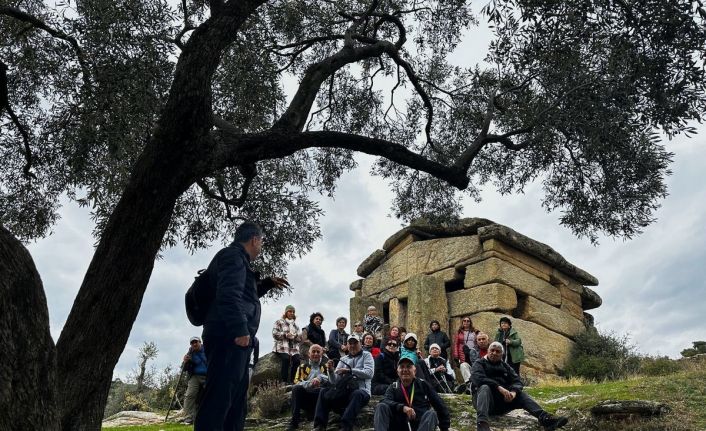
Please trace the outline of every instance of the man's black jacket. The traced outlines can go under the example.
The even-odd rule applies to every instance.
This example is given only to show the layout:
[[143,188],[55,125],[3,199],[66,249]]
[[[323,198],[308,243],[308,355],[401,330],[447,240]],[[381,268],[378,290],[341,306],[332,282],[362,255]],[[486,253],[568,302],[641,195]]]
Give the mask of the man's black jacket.
[[[415,378],[411,384],[415,386],[414,391],[415,393],[412,402],[412,407],[415,411],[417,420],[421,419],[422,415],[432,407],[437,413],[439,428],[443,431],[449,430],[450,425],[450,414],[445,404],[433,388],[424,379]],[[403,414],[403,407],[407,405],[401,386],[402,382],[398,380],[389,386],[381,402],[390,406],[391,410],[397,414]],[[412,388],[410,384],[410,388],[405,388],[411,398]]]
[[203,332],[204,336],[214,336],[232,339],[241,336],[249,335],[253,339],[258,329],[261,315],[261,308],[259,297],[263,296],[274,285],[271,279],[260,280],[257,272],[253,270],[250,264],[250,257],[240,243],[235,242],[217,253],[207,268],[210,283],[215,284],[216,296],[207,314]]
[[495,363],[492,362],[485,357],[475,361],[472,366],[472,372],[471,376],[472,386],[472,392],[475,394],[482,385],[487,385],[492,389],[497,389],[498,386],[501,386],[508,390],[519,393],[524,388],[520,378],[512,368],[512,367],[503,361],[499,361]]

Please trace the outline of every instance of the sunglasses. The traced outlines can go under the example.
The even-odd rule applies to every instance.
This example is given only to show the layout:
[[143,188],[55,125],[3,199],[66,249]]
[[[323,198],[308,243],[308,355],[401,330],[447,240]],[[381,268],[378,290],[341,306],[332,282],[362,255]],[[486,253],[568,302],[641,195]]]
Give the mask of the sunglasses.
[[198,340],[194,340],[189,343],[191,344],[196,344],[200,342]]
[[387,346],[396,347],[398,346],[396,342],[395,344],[394,342],[392,343],[387,343]]

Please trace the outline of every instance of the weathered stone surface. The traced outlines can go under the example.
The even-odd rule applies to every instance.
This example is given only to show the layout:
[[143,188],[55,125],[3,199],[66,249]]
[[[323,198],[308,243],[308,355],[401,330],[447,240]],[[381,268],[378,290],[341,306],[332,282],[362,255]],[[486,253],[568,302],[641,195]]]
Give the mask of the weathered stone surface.
[[463,237],[443,238],[414,242],[385,261],[366,278],[363,283],[363,296],[370,296],[407,281],[413,274],[428,274],[452,267],[457,263],[480,253],[481,247],[477,236],[461,236]]
[[122,411],[105,419],[102,424],[103,427],[135,426],[155,424],[164,422],[164,415],[152,412],[138,411]]
[[444,283],[440,280],[433,276],[423,275],[415,275],[409,279],[409,294],[407,308],[407,322],[406,327],[409,332],[414,332],[420,337],[419,341],[420,345],[424,341],[422,334],[428,333],[428,325],[431,320],[439,320],[442,324],[442,330],[448,330],[445,327],[448,320],[448,304],[445,292]]
[[465,277],[461,272],[457,271],[455,267],[451,267],[429,274],[444,282],[444,283],[455,280],[461,280]]
[[573,339],[577,335],[585,329],[584,322],[557,308],[549,305],[531,296],[527,296],[519,301],[518,312],[518,318],[533,322],[541,325],[548,329],[566,336]]
[[552,305],[559,306],[561,303],[561,295],[558,289],[546,281],[539,278],[509,263],[497,258],[490,258],[474,264],[467,267],[464,285],[467,288],[493,283],[501,283],[512,287],[516,290],[526,295],[534,296]]
[[[543,373],[557,374],[564,366],[575,343],[566,337],[535,323],[511,317],[513,326],[518,332],[522,341],[526,358],[522,365],[535,369]],[[487,332],[492,339],[497,331],[499,319],[505,314],[489,312],[481,312],[471,316],[475,327],[480,330]],[[457,322],[455,328],[459,328]]]
[[489,239],[482,242],[483,251],[493,251],[500,254],[505,259],[538,277],[550,282],[553,269],[550,265],[524,252],[504,243],[497,239]]
[[497,239],[513,247],[531,255],[543,261],[585,285],[596,286],[599,282],[594,276],[570,263],[562,256],[549,246],[519,233],[505,226],[496,224],[478,228],[478,234],[482,242],[491,239]]
[[480,227],[487,226],[495,223],[490,220],[481,218],[463,218],[454,223],[432,224],[423,219],[414,220],[410,225],[396,232],[385,241],[383,248],[386,251],[390,251],[395,247],[410,234],[416,235],[418,239],[440,238],[447,237],[475,235]]
[[406,301],[404,302],[397,298],[392,298],[389,302],[389,316],[390,322],[394,322],[395,325],[400,326],[407,326],[407,308]]
[[349,290],[354,291],[361,290],[362,288],[363,283],[363,279],[359,279],[354,281],[350,284]]
[[584,323],[586,326],[587,327],[593,327],[595,323],[595,319],[594,316],[588,313],[584,312],[583,314],[584,318]]
[[633,416],[651,417],[652,416],[660,416],[670,411],[670,407],[663,403],[653,401],[639,400],[607,400],[599,403],[591,408],[591,413],[596,416],[615,418],[627,418]]
[[357,271],[357,275],[361,277],[367,277],[374,270],[384,261],[386,254],[384,250],[379,249],[375,251],[358,266]]
[[397,298],[406,300],[408,296],[408,283],[404,281],[404,283],[388,289],[382,292],[377,295],[378,299],[383,303],[387,302],[393,298]]
[[349,327],[352,328],[355,321],[360,320],[362,322],[367,311],[368,306],[372,305],[376,307],[381,316],[383,312],[383,304],[377,299],[373,297],[362,296],[360,297],[356,297],[350,298],[349,306],[350,314]]
[[260,357],[253,370],[253,373],[251,379],[251,386],[257,386],[269,380],[279,380],[281,363],[279,357],[272,352],[270,352]]
[[[581,300],[580,289],[577,293],[571,286],[563,285],[558,285],[562,299],[560,309],[577,319],[583,322],[583,309],[581,306]],[[582,290],[584,286],[579,286]]]
[[580,305],[573,303],[573,302],[562,299],[562,303],[559,308],[573,317],[582,321],[584,320],[583,310]]
[[595,291],[585,286],[581,294],[581,299],[582,299],[581,303],[584,310],[588,310],[593,309],[599,307],[602,303],[602,299]]
[[447,293],[449,308],[449,315],[453,317],[477,313],[483,311],[496,311],[508,313],[517,307],[517,296],[514,289],[503,284],[497,283],[493,283]]

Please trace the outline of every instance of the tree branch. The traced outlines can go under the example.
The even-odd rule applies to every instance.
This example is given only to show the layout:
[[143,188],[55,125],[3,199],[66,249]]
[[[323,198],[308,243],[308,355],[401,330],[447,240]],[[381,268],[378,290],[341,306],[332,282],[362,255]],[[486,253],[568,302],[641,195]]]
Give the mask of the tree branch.
[[4,110],[7,110],[9,116],[22,137],[24,148],[22,152],[25,158],[25,164],[23,168],[23,173],[26,178],[32,178],[36,179],[36,177],[31,171],[33,159],[30,143],[29,135],[12,108],[9,102],[9,94],[7,74],[8,67],[0,59],[0,116],[2,116]]
[[283,158],[305,149],[314,148],[342,148],[382,157],[407,167],[428,173],[460,189],[464,189],[470,184],[465,170],[459,169],[456,165],[448,166],[428,159],[399,144],[381,139],[334,131],[321,131],[293,133],[287,130],[275,130],[258,134],[241,134],[213,132],[212,136],[215,142],[215,148],[208,170],[218,170],[226,167],[252,163],[262,160]]
[[35,28],[43,30],[52,36],[58,39],[63,40],[71,45],[75,53],[81,68],[84,81],[86,88],[90,88],[90,78],[89,69],[82,50],[79,45],[76,39],[59,30],[52,28],[43,21],[17,8],[12,7],[2,6],[0,9],[0,15],[8,16],[29,24]]

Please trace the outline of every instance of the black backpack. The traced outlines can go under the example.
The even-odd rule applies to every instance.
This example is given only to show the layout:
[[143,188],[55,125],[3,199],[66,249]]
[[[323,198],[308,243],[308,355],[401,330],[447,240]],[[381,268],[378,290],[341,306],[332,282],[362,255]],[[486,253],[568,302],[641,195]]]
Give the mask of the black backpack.
[[[335,383],[325,391],[322,395],[328,402],[337,402],[347,398],[354,390],[358,389],[358,378],[350,372],[339,377]],[[350,371],[351,367],[347,362],[341,360],[340,362],[347,366]]]
[[185,294],[185,307],[187,316],[190,322],[195,326],[202,326],[205,322],[206,316],[210,307],[214,300],[216,292],[209,280],[209,276],[206,268],[198,271],[194,281]]

